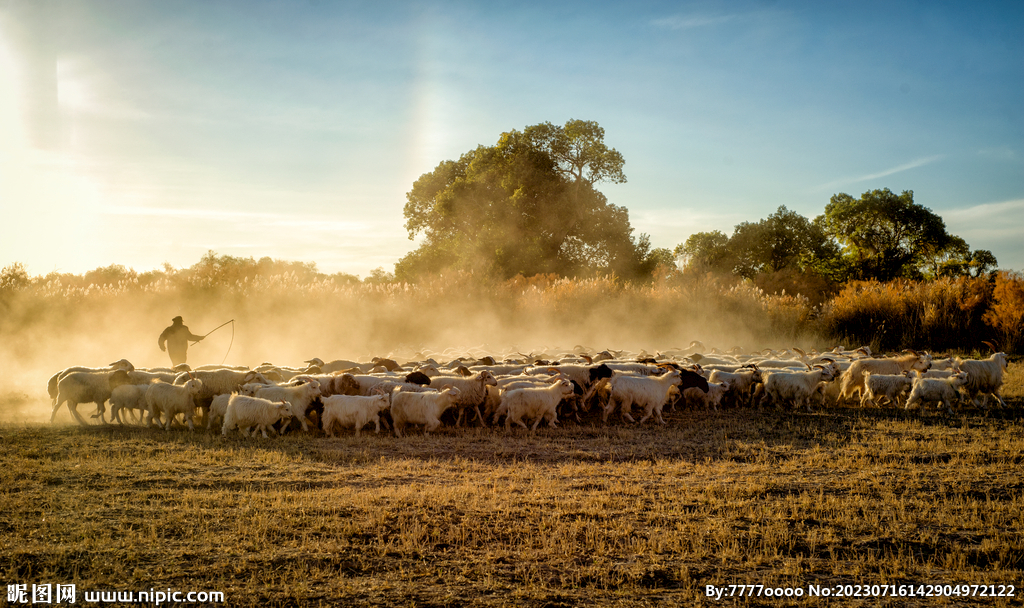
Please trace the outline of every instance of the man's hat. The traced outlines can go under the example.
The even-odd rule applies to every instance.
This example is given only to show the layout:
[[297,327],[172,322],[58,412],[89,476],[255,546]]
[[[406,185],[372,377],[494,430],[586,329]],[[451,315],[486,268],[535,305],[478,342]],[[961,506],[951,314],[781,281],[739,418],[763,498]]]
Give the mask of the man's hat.
[[177,316],[172,319],[172,322],[183,322],[183,320],[181,316]]

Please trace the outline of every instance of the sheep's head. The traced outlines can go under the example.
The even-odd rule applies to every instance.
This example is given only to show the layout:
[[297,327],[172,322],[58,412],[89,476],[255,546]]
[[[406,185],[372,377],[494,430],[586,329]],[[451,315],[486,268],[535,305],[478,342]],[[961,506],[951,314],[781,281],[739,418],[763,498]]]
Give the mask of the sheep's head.
[[193,378],[188,381],[184,386],[188,391],[190,395],[194,396],[198,394],[202,388],[203,384],[201,380]]
[[112,368],[116,370],[133,371],[135,370],[134,366],[126,359],[121,359],[108,365]]
[[321,367],[325,365],[325,362],[319,358],[315,357],[305,361],[304,362],[310,365],[315,365]]
[[274,403],[274,412],[279,419],[287,418],[293,416],[291,405],[286,400],[282,400]]
[[460,397],[461,391],[456,387],[448,387],[442,391],[441,390],[442,394],[447,394],[450,398],[454,399]]
[[479,375],[479,377],[483,382],[484,386],[497,386],[497,380],[491,372],[487,370],[482,370]]
[[679,371],[681,381],[679,385],[681,390],[688,388],[699,388],[702,392],[707,393],[709,389],[708,382],[702,375],[689,370],[684,369]]

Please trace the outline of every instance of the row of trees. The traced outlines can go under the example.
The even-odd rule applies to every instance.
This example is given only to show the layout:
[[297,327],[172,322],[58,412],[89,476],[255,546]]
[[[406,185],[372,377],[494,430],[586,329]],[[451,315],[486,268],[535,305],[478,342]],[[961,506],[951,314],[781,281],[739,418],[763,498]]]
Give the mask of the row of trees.
[[818,275],[836,283],[854,280],[932,279],[947,276],[981,276],[995,269],[998,262],[990,250],[972,250],[962,238],[948,233],[940,216],[914,202],[912,190],[896,194],[887,189],[865,192],[858,200],[845,193],[834,195],[823,213],[812,221],[782,206],[772,215],[755,223],[744,222],[736,226],[731,237],[717,231],[696,233],[675,248],[675,253],[684,265],[729,272],[751,280],[761,274],[793,269]]
[[613,273],[629,281],[648,281],[659,266],[724,272],[748,279],[788,273],[804,275],[804,281],[834,288],[850,280],[920,279],[947,276],[980,276],[996,268],[996,257],[988,250],[973,251],[963,239],[947,232],[942,218],[913,200],[912,190],[896,194],[887,189],[867,191],[858,199],[844,193],[834,195],[822,214],[813,221],[783,206],[764,220],[739,223],[731,236],[720,231],[698,232],[672,250],[652,248],[647,234],[634,236],[626,208],[611,204],[597,188],[600,183],[625,183],[623,155],[604,144],[604,130],[594,121],[570,120],[563,126],[544,123],[504,133],[494,146],[480,146],[455,160],[447,160],[417,180],[408,194],[404,214],[410,239],[423,235],[422,244],[395,264],[395,279],[413,282],[425,276],[451,270],[466,270],[499,279],[545,273],[582,277]]

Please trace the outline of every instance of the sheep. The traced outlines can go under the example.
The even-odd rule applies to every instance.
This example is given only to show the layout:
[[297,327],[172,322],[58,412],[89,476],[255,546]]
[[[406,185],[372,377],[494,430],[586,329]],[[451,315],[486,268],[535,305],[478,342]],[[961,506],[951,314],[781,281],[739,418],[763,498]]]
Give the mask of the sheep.
[[182,413],[190,431],[194,431],[193,419],[195,408],[194,398],[201,391],[202,381],[193,378],[183,385],[173,385],[161,382],[153,383],[146,392],[146,401],[148,408],[148,412],[145,424],[150,425],[155,417],[159,427],[161,411],[166,416],[165,430],[170,430],[171,423],[177,414]]
[[963,360],[960,365],[960,370],[968,373],[968,378],[964,386],[972,402],[977,406],[977,397],[980,393],[984,398],[980,406],[987,409],[988,395],[994,396],[1002,408],[1007,406],[999,394],[1007,367],[1006,353],[995,352],[985,360]]
[[319,385],[313,381],[293,386],[270,386],[257,391],[254,396],[273,401],[287,401],[291,407],[291,413],[300,423],[303,431],[308,431],[308,426],[310,422],[306,416],[306,412],[310,408],[312,401],[321,395]]
[[687,388],[683,391],[681,391],[681,395],[691,407],[703,404],[705,411],[712,409],[716,411],[721,404],[724,397],[731,392],[730,386],[724,383],[708,381],[708,392],[702,392],[700,388],[694,387]]
[[[538,366],[525,369],[525,373],[529,375],[536,375],[557,373],[581,386],[586,390],[591,389],[596,382],[604,378],[611,378],[615,370],[605,363],[597,365],[566,364],[554,366]],[[640,366],[646,369],[658,369],[648,366]]]
[[[51,415],[52,424],[58,411],[65,402],[73,416],[82,426],[88,424],[77,411],[78,404],[92,402],[97,404],[97,413],[93,417],[99,417],[102,424],[106,422],[103,417],[105,410],[104,404],[110,397],[112,390],[118,385],[116,373],[124,373],[119,370],[114,372],[106,371],[83,371],[71,372],[61,377],[57,384],[57,395],[55,399]],[[111,378],[115,380],[112,386]]]
[[[235,394],[246,394],[244,393],[231,393],[216,395],[212,401],[207,416],[207,429],[212,430],[215,423],[220,422],[224,419],[231,396]],[[243,385],[243,389],[248,386],[254,385]]]
[[439,390],[450,387],[460,389],[455,405],[459,408],[459,414],[455,425],[458,426],[464,410],[473,407],[482,425],[487,426],[479,407],[485,403],[487,392],[486,386],[497,386],[497,381],[493,374],[485,370],[480,372],[475,376],[468,378],[455,378],[439,376],[431,378],[430,387]]
[[929,369],[931,362],[931,356],[927,353],[920,354],[915,351],[909,351],[908,353],[895,358],[877,359],[859,359],[853,362],[843,374],[842,379],[840,398],[844,400],[852,397],[855,391],[864,394],[863,373],[869,371],[874,374],[896,375],[906,371],[916,370],[925,371]]
[[695,372],[687,370],[674,370],[659,377],[620,375],[613,376],[610,381],[610,399],[604,410],[602,421],[606,423],[609,414],[619,405],[623,419],[635,423],[629,412],[633,403],[643,407],[646,415],[640,420],[641,424],[654,414],[661,425],[666,424],[661,414],[671,386],[679,386],[681,390],[692,387],[697,387],[706,392],[708,388],[707,380]]
[[357,368],[364,372],[372,368],[374,364],[361,364],[353,361],[345,360],[337,360],[326,362],[319,358],[315,357],[304,362],[319,367],[322,373],[328,374]]
[[764,393],[759,403],[759,407],[763,407],[766,402],[774,400],[777,404],[790,400],[796,408],[803,404],[810,410],[810,398],[819,391],[819,383],[823,381],[831,381],[834,377],[834,372],[827,368],[820,366],[816,366],[813,370],[805,372],[777,372],[766,375],[763,383]]
[[233,428],[237,427],[244,435],[249,436],[249,432],[243,429],[254,426],[262,432],[264,438],[268,438],[267,429],[279,421],[291,417],[291,406],[285,401],[276,402],[260,398],[234,394],[229,398],[221,433],[223,437]]
[[341,395],[356,395],[360,394],[360,387],[359,383],[352,374],[343,373],[341,374],[306,374],[295,376],[291,380],[301,382],[315,381],[320,387],[322,396]]
[[877,398],[885,398],[890,404],[897,404],[901,395],[911,389],[912,383],[912,378],[905,374],[890,375],[882,374],[874,374],[869,371],[864,371],[864,378],[865,390],[860,401],[860,406],[865,407],[868,402],[875,406],[879,405]]
[[910,409],[912,405],[919,403],[938,402],[943,406],[948,413],[952,413],[951,404],[954,400],[958,400],[958,390],[968,382],[969,376],[968,372],[963,371],[958,374],[943,379],[921,378],[914,378],[911,392],[904,409]]
[[755,367],[746,369],[739,369],[734,372],[715,370],[711,371],[707,381],[726,384],[730,387],[729,393],[733,401],[739,405],[749,405],[752,399],[751,395],[755,386],[762,381],[761,371]]
[[505,425],[507,431],[511,429],[513,421],[526,429],[526,425],[523,421],[524,416],[535,419],[531,430],[535,431],[542,420],[548,420],[549,427],[556,428],[557,418],[556,407],[565,398],[572,395],[574,391],[572,383],[565,379],[561,379],[546,388],[523,388],[510,390],[502,395],[499,413],[503,408],[507,413]]
[[279,377],[281,382],[287,382],[300,375],[319,374],[323,373],[321,369],[314,364],[310,364],[305,368],[296,368],[277,366],[267,363],[256,366],[255,371],[262,373],[269,378],[269,372],[273,372]]
[[64,369],[50,377],[47,384],[47,390],[51,400],[51,406],[56,405],[56,401],[58,394],[58,383],[61,378],[68,374],[75,372],[110,372],[120,370],[132,371],[136,368],[126,359],[121,359],[101,368],[93,368],[77,366]]
[[398,391],[392,395],[391,415],[394,425],[394,432],[397,437],[402,437],[402,430],[407,423],[425,425],[425,434],[435,430],[440,426],[440,417],[444,411],[453,406],[460,393],[459,389],[455,387],[450,387],[437,392],[414,392]]
[[[148,408],[145,398],[146,393],[149,387],[149,384],[123,384],[115,387],[111,392],[109,400],[111,404],[111,421],[115,420],[120,424],[124,425],[124,421],[121,416],[121,411],[125,409],[142,412],[146,411]],[[141,413],[137,418],[141,421]]]
[[270,381],[259,372],[224,368],[226,369],[204,370],[189,372],[184,372],[177,375],[174,381],[175,385],[182,385],[192,379],[199,379],[203,383],[199,394],[195,398],[196,406],[205,413],[209,408],[213,398],[219,394],[228,394],[238,391],[243,384],[257,382],[270,385]]
[[372,396],[359,396],[337,395],[324,398],[323,428],[329,437],[334,437],[334,428],[335,424],[354,427],[356,437],[360,436],[361,429],[369,422],[375,422],[375,432],[380,433],[380,412],[390,407],[390,401],[387,394],[380,393]]

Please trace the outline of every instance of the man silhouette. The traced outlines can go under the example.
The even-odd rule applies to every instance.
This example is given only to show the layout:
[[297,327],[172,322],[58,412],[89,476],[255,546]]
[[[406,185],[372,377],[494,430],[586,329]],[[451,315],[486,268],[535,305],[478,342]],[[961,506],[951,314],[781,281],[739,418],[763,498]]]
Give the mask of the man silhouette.
[[200,341],[205,337],[195,335],[191,333],[187,326],[183,326],[183,320],[181,316],[177,316],[172,319],[172,325],[168,327],[161,333],[158,343],[160,350],[168,352],[173,366],[186,363],[188,343],[190,340],[195,341]]

